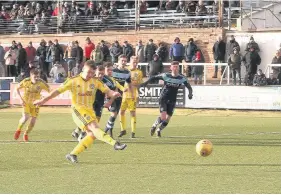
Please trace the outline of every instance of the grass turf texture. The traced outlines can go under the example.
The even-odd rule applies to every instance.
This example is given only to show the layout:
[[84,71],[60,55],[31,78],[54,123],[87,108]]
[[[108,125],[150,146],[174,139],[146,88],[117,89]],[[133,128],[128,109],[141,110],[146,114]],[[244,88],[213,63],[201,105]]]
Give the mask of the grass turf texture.
[[[1,157],[0,176],[0,193],[244,193],[281,193],[280,160],[281,147],[280,134],[280,120],[281,114],[277,112],[247,112],[225,111],[176,110],[175,115],[168,126],[163,132],[161,139],[149,137],[150,125],[155,121],[158,109],[139,109],[136,134],[139,138],[133,140],[127,135],[120,140],[129,145],[125,151],[116,151],[109,145],[96,141],[93,146],[79,156],[79,164],[71,164],[65,159],[65,155],[71,151],[77,144],[70,137],[72,130],[75,126],[71,118],[68,108],[42,108],[37,125],[30,135],[30,140],[35,141],[28,143],[13,142],[12,138],[20,116],[19,109],[1,109],[0,114],[0,151]],[[195,146],[198,141],[205,138],[211,140],[214,146],[214,150],[210,157],[199,157],[195,151]],[[106,111],[100,125],[104,127],[109,115]],[[114,136],[119,132],[119,120],[117,120]],[[66,142],[54,142],[62,140],[70,140]],[[129,127],[129,116],[126,123]],[[46,142],[35,142],[43,139]]]

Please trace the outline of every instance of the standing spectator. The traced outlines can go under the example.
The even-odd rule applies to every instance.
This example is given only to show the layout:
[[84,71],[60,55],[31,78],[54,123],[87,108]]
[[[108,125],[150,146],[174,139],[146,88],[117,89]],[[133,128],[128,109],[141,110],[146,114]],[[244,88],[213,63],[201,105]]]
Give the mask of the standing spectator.
[[75,41],[75,46],[77,49],[76,63],[79,63],[79,66],[83,61],[83,49],[79,46],[79,42],[77,41]]
[[104,61],[109,61],[110,53],[108,46],[106,45],[104,40],[101,40],[100,47],[101,50],[104,56],[103,62]]
[[80,64],[78,63],[76,63],[76,66],[72,69],[71,73],[71,77],[72,77],[76,76],[80,74],[82,70],[81,71]]
[[[225,61],[226,44],[224,41],[223,41],[221,36],[219,36],[213,47],[213,54],[215,62],[216,63],[224,63]],[[218,66],[215,66],[215,70],[214,74],[212,78],[217,78],[218,68]],[[225,67],[226,66],[221,66],[221,75],[223,74]]]
[[36,54],[36,50],[33,46],[31,40],[28,45],[25,49],[27,54],[27,62],[32,61],[33,62],[35,58]]
[[63,83],[65,80],[66,76],[66,72],[62,65],[61,65],[59,61],[55,62],[55,63],[50,72],[50,76],[53,78],[53,82],[58,83]]
[[5,69],[4,57],[5,55],[5,51],[3,47],[3,46],[0,45],[0,77],[5,77],[6,73],[5,74],[6,70],[5,71],[6,67]]
[[238,74],[239,80],[239,85],[241,85],[241,67],[242,57],[240,53],[239,54],[239,50],[238,48],[234,48],[234,52],[232,55],[231,53],[229,57],[228,58],[228,64],[230,67],[232,71],[233,84],[236,85],[236,74]]
[[131,45],[126,41],[124,41],[123,48],[123,53],[127,58],[127,62],[131,62],[130,61],[131,56],[133,56],[133,50]]
[[172,45],[170,49],[170,55],[169,53],[170,58],[172,61],[176,61],[181,63],[183,59],[184,52],[184,48],[182,44],[180,43],[180,39],[177,37],[176,37],[173,44]]
[[48,42],[48,46],[46,48],[46,60],[45,60],[47,65],[48,75],[47,73],[48,77],[50,77],[49,74],[50,68],[51,70],[53,60],[52,59],[52,55],[50,55],[51,45],[52,47],[53,43],[50,39]]
[[159,57],[159,60],[163,62],[165,62],[166,58],[166,57],[168,53],[167,49],[164,43],[165,42],[160,42],[159,45],[158,50],[157,48],[156,53]]
[[[194,56],[197,49],[197,45],[194,43],[194,39],[192,38],[191,37],[188,41],[187,45],[185,47],[185,61],[188,63],[192,62],[192,60]],[[191,77],[191,65],[190,67],[189,65],[185,67],[186,71],[186,73],[187,77]]]
[[77,54],[77,48],[75,46],[75,42],[73,41],[69,43],[66,49],[65,53],[64,58],[66,61],[68,66],[68,70],[71,71],[73,67],[74,68],[75,67]]
[[249,50],[251,47],[255,49],[254,50],[257,52],[260,52],[260,50],[259,46],[255,41],[252,35],[250,38],[250,40],[248,44],[247,43],[246,50],[244,51],[249,51]]
[[18,12],[18,4],[14,4],[12,10],[10,12],[10,17],[13,21],[14,20],[17,18]]
[[257,73],[257,68],[259,64],[260,66],[261,60],[261,59],[258,53],[258,51],[257,53],[252,45],[250,49],[247,53],[246,53],[242,60],[244,63],[246,67],[246,71],[245,82],[246,85],[252,85],[253,81],[253,78],[256,73]]
[[6,66],[7,66],[7,76],[10,77],[15,77],[17,76],[17,72],[15,64],[16,64],[16,51],[18,50],[14,50],[11,48],[10,47],[9,51],[6,52],[4,57]]
[[[281,64],[281,57],[280,52],[281,51],[277,50],[275,55],[273,59],[272,58],[272,63],[270,64]],[[278,78],[278,76],[280,73],[280,67],[276,67],[272,66],[273,73],[272,77],[274,78]]]
[[95,61],[96,65],[102,65],[104,57],[103,53],[100,48],[100,45],[97,45],[96,49],[92,51],[91,56],[91,60]]
[[[197,86],[197,84],[202,84],[202,79],[203,75],[204,67],[203,65],[198,65],[200,66],[193,66],[192,69],[192,73],[194,76],[194,82]],[[193,59],[192,62],[195,63],[204,63],[205,61],[204,57],[201,50],[197,48],[194,57],[193,55]],[[198,81],[199,79],[199,83]]]
[[48,82],[47,76],[43,71],[43,70],[39,68],[38,70],[40,73],[40,78],[46,82],[47,84]]
[[227,48],[227,56],[228,56],[234,52],[234,48],[237,48],[239,53],[240,51],[240,47],[238,43],[235,39],[234,35],[231,35],[230,41]]
[[57,61],[60,61],[58,62],[62,61],[64,52],[63,53],[63,49],[58,42],[58,41],[59,40],[55,39],[53,44],[50,47],[49,51],[47,55],[47,59],[50,55],[52,56],[52,60],[53,64]]
[[144,45],[143,45],[141,40],[139,40],[136,46],[136,50],[135,51],[136,55],[138,58],[140,63],[141,63],[145,62],[144,51]]
[[90,59],[91,52],[95,49],[95,45],[94,44],[90,39],[88,36],[86,39],[86,44],[84,48],[86,61]]
[[18,48],[16,43],[13,39],[11,49],[14,50],[18,49]]
[[122,53],[122,48],[119,43],[118,41],[115,41],[111,48],[110,47],[110,52],[112,63],[113,64],[118,62],[118,58]]
[[158,47],[154,44],[152,39],[149,39],[149,41],[146,46],[145,48],[144,57],[145,55],[145,60],[146,62],[150,62],[153,58],[153,54],[154,55],[157,48]]
[[46,61],[47,51],[46,42],[43,38],[40,43],[40,45],[37,49],[36,54],[39,58],[39,65],[41,70],[47,75],[49,74],[49,72],[48,65]]
[[18,43],[18,47],[16,59],[17,74],[19,75],[22,72],[20,71],[25,71],[27,67],[27,54],[21,43]]
[[[146,69],[148,77],[151,77],[159,74],[163,72],[164,68],[162,63],[163,62],[159,60],[159,56],[156,54],[153,55],[153,60],[149,62],[148,66],[147,67],[147,71]],[[154,83],[154,84],[158,84],[158,81]]]

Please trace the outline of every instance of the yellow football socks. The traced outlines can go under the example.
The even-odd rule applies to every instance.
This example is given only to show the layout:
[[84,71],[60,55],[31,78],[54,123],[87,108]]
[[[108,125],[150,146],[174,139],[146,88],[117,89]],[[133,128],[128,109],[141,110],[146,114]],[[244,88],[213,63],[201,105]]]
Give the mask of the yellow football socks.
[[88,136],[88,135],[83,139],[78,143],[78,144],[73,150],[71,153],[71,154],[76,155],[80,154],[82,152],[93,144],[94,140],[95,139],[91,136]]
[[120,123],[121,131],[126,130],[126,119],[125,115],[120,115]]
[[18,125],[17,130],[21,131],[24,125],[25,124],[20,121]]
[[110,137],[110,136],[100,129],[98,128],[99,129],[95,129],[93,132],[94,135],[97,139],[109,144],[113,146],[115,145],[116,141]]
[[27,130],[26,128],[25,134],[27,134],[31,132],[34,126],[34,124],[30,124],[27,126]]
[[135,132],[136,128],[136,116],[132,117],[134,116],[131,116],[131,129],[133,133]]

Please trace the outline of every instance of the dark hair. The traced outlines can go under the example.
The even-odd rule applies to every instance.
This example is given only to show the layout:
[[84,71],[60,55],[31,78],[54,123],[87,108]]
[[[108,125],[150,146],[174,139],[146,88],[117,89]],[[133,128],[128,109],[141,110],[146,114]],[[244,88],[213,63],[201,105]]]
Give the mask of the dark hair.
[[105,68],[103,65],[100,65],[97,67],[98,71],[102,71],[106,69]]
[[179,62],[177,61],[173,61],[172,60],[171,65],[179,65]]
[[118,58],[119,61],[121,58],[126,58],[127,60],[127,56],[123,54],[121,54]]
[[97,68],[95,62],[93,60],[89,60],[85,62],[84,65],[85,66],[87,66],[93,69],[94,70],[98,69]]
[[106,68],[113,67],[113,64],[110,62],[106,62],[102,65]]

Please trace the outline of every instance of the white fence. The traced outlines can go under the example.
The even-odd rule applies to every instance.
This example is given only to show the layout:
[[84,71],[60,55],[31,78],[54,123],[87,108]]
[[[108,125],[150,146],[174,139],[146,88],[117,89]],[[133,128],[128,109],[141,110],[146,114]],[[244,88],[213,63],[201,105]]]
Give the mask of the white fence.
[[271,73],[272,73],[272,67],[280,67],[281,69],[281,64],[267,64],[266,68],[264,72],[264,73],[267,77],[268,78],[269,78]]

